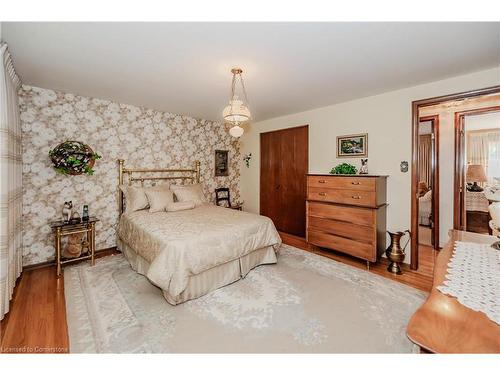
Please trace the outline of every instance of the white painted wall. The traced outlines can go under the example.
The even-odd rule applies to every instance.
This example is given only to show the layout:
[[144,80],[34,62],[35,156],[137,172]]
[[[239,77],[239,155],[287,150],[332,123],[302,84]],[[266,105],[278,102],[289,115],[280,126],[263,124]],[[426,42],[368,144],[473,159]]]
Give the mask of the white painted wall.
[[[241,140],[242,146],[242,154],[253,153],[249,169],[241,162],[241,195],[245,202],[245,210],[259,213],[259,169],[260,159],[259,136],[261,132],[302,125],[309,124],[309,172],[329,172],[332,167],[341,162],[348,161],[359,166],[359,159],[336,159],[336,136],[346,134],[369,133],[368,142],[369,173],[374,174],[386,174],[390,176],[388,180],[388,213],[387,230],[403,230],[410,227],[410,195],[411,171],[404,173],[400,172],[400,162],[404,160],[411,162],[411,101],[496,85],[500,85],[500,67],[475,73],[364,98],[259,122],[249,125]],[[441,186],[442,191],[452,191],[452,186]],[[409,263],[410,250],[406,259]]]

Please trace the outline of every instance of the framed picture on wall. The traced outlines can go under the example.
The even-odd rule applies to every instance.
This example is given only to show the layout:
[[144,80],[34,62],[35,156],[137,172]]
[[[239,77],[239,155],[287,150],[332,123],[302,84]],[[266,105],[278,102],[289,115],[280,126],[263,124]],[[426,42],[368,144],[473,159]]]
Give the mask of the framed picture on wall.
[[228,151],[226,150],[215,150],[215,175],[216,177],[221,176],[228,176],[229,173],[228,168]]
[[348,157],[368,157],[368,133],[363,134],[349,135],[337,137],[337,158]]

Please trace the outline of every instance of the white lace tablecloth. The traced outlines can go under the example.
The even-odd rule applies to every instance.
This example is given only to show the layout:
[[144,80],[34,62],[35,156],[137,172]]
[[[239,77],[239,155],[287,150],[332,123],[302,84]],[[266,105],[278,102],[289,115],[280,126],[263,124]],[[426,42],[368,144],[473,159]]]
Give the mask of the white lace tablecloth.
[[460,303],[473,310],[483,312],[495,323],[500,324],[500,251],[493,249],[490,245],[473,243],[462,242],[456,241],[454,251],[448,265],[446,280],[437,289],[443,293],[457,298]]

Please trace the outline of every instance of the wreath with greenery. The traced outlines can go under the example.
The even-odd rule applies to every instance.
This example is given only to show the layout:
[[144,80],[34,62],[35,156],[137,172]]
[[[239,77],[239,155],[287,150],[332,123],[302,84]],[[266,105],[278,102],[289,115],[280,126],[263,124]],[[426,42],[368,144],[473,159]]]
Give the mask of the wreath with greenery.
[[346,163],[342,163],[331,169],[330,174],[348,174],[346,175],[356,174],[357,172],[357,168],[353,165]]
[[49,155],[56,171],[59,173],[66,175],[78,175],[83,174],[92,175],[94,172],[93,167],[96,160],[102,157],[96,153],[87,145],[81,142],[75,141],[67,141],[60,144],[53,149],[49,151]]

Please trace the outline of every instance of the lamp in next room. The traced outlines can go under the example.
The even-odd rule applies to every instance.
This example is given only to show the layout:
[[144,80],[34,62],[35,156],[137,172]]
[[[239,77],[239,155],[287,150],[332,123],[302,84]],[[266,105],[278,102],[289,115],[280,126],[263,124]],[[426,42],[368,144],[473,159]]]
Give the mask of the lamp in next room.
[[473,185],[468,187],[468,190],[474,192],[480,192],[484,189],[477,184],[479,182],[487,182],[488,180],[485,171],[484,166],[479,164],[472,164],[467,166],[466,181],[469,183],[473,183]]

